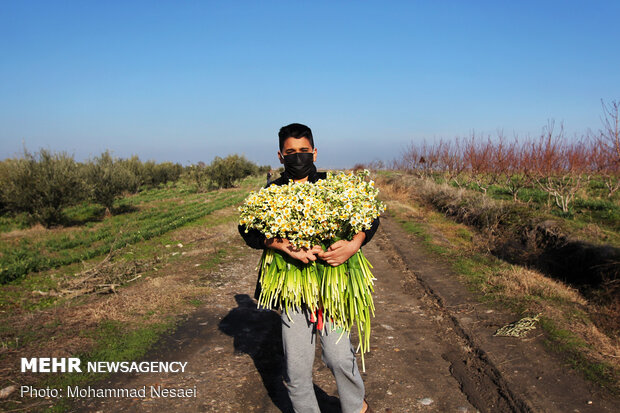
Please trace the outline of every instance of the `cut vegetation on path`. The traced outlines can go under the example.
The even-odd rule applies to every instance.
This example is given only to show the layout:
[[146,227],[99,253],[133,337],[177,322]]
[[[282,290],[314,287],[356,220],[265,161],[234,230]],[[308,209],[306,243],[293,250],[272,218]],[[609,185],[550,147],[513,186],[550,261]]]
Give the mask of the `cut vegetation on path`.
[[[34,229],[1,234],[3,243],[19,247],[21,238],[30,240],[23,250],[40,251],[50,265],[44,270],[30,273],[2,286],[0,309],[6,317],[1,320],[0,377],[2,388],[14,384],[123,388],[159,385],[170,388],[196,388],[197,398],[142,398],[58,400],[20,398],[13,394],[0,402],[0,410],[125,411],[290,412],[290,403],[281,378],[282,356],[279,315],[272,311],[257,311],[253,295],[260,252],[246,247],[236,230],[237,204],[262,182],[252,177],[239,188],[204,194],[186,193],[182,186],[162,189],[125,199],[127,214],[92,222],[90,228]],[[613,359],[597,353],[618,354],[613,340],[593,329],[587,320],[586,301],[575,289],[567,288],[533,271],[524,279],[520,269],[478,252],[476,231],[426,209],[391,187],[381,187],[390,210],[370,244],[363,251],[374,266],[376,315],[372,322],[371,350],[366,357],[365,382],[368,400],[377,412],[449,412],[620,411],[620,400],[612,392],[618,386]],[[70,374],[29,375],[17,373],[19,356],[79,356],[82,360],[187,361],[186,372],[174,374],[119,374],[105,377]],[[339,412],[337,390],[332,374],[322,362],[318,347],[314,367],[315,389],[323,412]],[[541,322],[523,338],[493,336],[501,326],[541,312]],[[95,258],[65,264],[52,260],[100,247],[105,244]],[[94,235],[121,230],[132,242],[124,243]],[[168,230],[139,238],[137,234],[157,226]],[[549,347],[561,350],[562,354],[548,353]],[[563,313],[573,316],[563,325]],[[173,215],[157,220],[171,211]]]
[[[541,337],[525,340],[493,336],[493,331],[512,319],[510,314],[488,308],[474,300],[445,265],[437,262],[416,239],[412,239],[391,219],[385,219],[373,242],[365,247],[365,253],[373,265],[377,277],[375,298],[378,305],[364,379],[368,399],[376,410],[398,412],[500,412],[569,411],[596,405],[596,411],[612,412],[619,407],[618,400],[602,398],[596,386],[586,382],[566,365],[544,351]],[[279,315],[275,312],[257,310],[251,296],[256,278],[255,268],[261,253],[248,249],[242,256],[213,270],[210,276],[216,291],[203,306],[182,323],[174,334],[164,339],[146,360],[187,360],[189,372],[181,375],[118,375],[101,386],[131,388],[161,384],[182,388],[196,388],[198,397],[173,401],[149,398],[145,400],[83,400],[74,407],[80,411],[120,409],[146,411],[180,410],[214,412],[256,411],[270,413],[291,411],[281,375],[282,357]],[[332,374],[321,361],[320,350],[317,346],[314,369],[315,390],[323,412],[339,412],[337,390]]]
[[[64,265],[57,263],[46,270],[28,273],[1,287],[0,306],[3,316],[0,322],[0,382],[3,388],[12,385],[42,385],[59,386],[90,383],[97,378],[84,375],[39,375],[19,373],[19,357],[81,357],[83,364],[90,360],[138,360],[166,332],[174,328],[178,316],[190,313],[200,306],[212,290],[205,278],[205,272],[226,258],[231,259],[240,253],[229,245],[237,235],[231,228],[237,218],[236,206],[245,196],[249,188],[257,185],[258,179],[252,178],[240,188],[224,190],[203,194],[191,192],[182,184],[149,191],[124,199],[121,203],[132,206],[126,213],[91,221],[91,225],[53,229],[34,228],[1,234],[3,251],[11,251],[11,245],[27,244],[32,252],[24,258],[50,262],[46,257],[69,256],[73,262],[87,251],[96,251],[94,258]],[[28,401],[15,402],[10,398],[0,401],[2,409],[18,408]],[[0,258],[4,269],[9,266],[10,254],[2,254]],[[51,401],[34,400],[38,404],[50,405]]]
[[[509,309],[520,318],[539,316],[540,325],[545,333],[547,347],[562,355],[567,361],[593,381],[613,392],[619,391],[620,345],[617,330],[618,307],[613,303],[620,299],[620,289],[607,287],[605,283],[586,287],[582,284],[570,285],[557,278],[518,264],[511,264],[498,258],[497,248],[522,237],[527,254],[540,257],[541,261],[552,261],[550,257],[538,251],[539,247],[530,244],[530,238],[520,231],[521,225],[506,225],[506,214],[511,208],[463,191],[406,176],[402,181],[383,182],[384,193],[390,200],[391,212],[407,231],[422,237],[425,249],[435,254],[435,259],[445,261],[481,300],[495,306]],[[618,275],[618,262],[605,255],[588,254],[588,260],[581,260],[582,267],[572,266],[581,279],[593,279],[594,271],[605,271],[607,279],[613,281]],[[559,265],[575,259],[578,253],[574,252],[564,257],[558,255],[548,266]],[[444,215],[448,211],[458,209],[458,220],[469,224],[457,223]],[[441,205],[450,207],[438,212],[432,199],[441,199]],[[509,221],[533,219],[527,215],[523,217],[513,217]],[[589,266],[597,267],[590,271]]]

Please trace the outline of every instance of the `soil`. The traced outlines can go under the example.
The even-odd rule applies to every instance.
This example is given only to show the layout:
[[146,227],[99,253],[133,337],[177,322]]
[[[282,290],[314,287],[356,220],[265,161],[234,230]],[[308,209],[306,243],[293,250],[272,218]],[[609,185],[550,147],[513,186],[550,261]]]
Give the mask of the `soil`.
[[[492,336],[496,329],[514,320],[513,315],[485,306],[462,285],[446,264],[440,262],[426,253],[417,239],[410,237],[393,221],[386,217],[371,242],[362,249],[374,267],[376,315],[372,322],[371,351],[365,355],[366,372],[362,373],[366,389],[366,399],[375,412],[620,412],[620,399],[606,394],[563,363],[560,358],[544,351],[542,334],[537,329],[525,339]],[[188,362],[185,373],[116,375],[103,382],[89,384],[94,388],[136,388],[160,385],[166,387],[196,389],[196,398],[86,398],[73,402],[72,411],[122,411],[275,412],[293,411],[281,378],[282,356],[279,315],[276,311],[257,310],[253,295],[260,251],[248,249],[241,259],[221,265],[209,275],[215,292],[207,298],[207,303],[185,319],[173,334],[162,339],[145,360]],[[336,385],[331,373],[321,360],[318,345],[314,367],[315,390],[322,412],[340,412]]]

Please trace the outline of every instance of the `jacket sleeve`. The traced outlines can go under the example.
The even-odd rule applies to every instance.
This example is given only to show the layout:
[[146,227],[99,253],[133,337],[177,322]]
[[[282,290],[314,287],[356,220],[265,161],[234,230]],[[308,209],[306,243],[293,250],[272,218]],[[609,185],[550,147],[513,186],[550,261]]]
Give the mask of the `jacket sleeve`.
[[245,225],[238,225],[238,230],[240,234],[248,246],[255,249],[265,249],[264,242],[266,238],[264,234],[259,231],[255,229],[250,229],[246,234],[246,229]]
[[366,234],[365,239],[362,244],[362,246],[363,246],[371,240],[377,230],[379,226],[380,221],[378,216],[372,223],[370,228],[367,230],[362,231]]

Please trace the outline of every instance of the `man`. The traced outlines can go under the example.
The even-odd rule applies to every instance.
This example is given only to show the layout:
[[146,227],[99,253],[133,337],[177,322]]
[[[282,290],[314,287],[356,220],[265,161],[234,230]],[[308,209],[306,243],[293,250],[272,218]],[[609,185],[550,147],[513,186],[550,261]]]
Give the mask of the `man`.
[[[290,312],[291,320],[283,311],[282,316],[282,334],[285,363],[284,381],[296,413],[320,413],[314,390],[312,380],[312,368],[315,351],[314,333],[318,330],[314,324],[318,317],[304,306]],[[326,329],[317,333],[320,339],[323,351],[322,358],[335,376],[342,410],[343,413],[373,413],[364,399],[364,385],[358,368],[354,350],[347,334],[342,335],[342,330],[332,330],[331,321],[326,321]],[[284,166],[284,173],[277,179],[268,184],[285,185],[291,180],[295,182],[315,182],[326,177],[326,172],[317,172],[315,165],[317,154],[311,130],[305,125],[294,123],[280,128],[278,158]],[[316,261],[317,257],[335,267],[345,262],[373,237],[380,222],[377,218],[370,229],[355,234],[351,241],[341,240],[334,243],[325,252],[319,245],[309,248],[294,248],[287,239],[279,238],[266,239],[265,235],[254,229],[245,232],[245,226],[239,225],[239,232],[250,247],[258,249],[271,248],[282,252],[305,263]],[[261,285],[258,281],[254,298],[259,299]]]

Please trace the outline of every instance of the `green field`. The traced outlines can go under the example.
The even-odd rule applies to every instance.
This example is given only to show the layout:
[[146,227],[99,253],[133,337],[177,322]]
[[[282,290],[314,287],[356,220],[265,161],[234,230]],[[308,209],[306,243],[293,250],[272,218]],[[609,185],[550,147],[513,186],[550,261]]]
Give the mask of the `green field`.
[[191,189],[181,184],[172,184],[164,188],[150,190],[118,201],[117,209],[129,211],[103,219],[100,206],[86,204],[68,209],[65,213],[71,218],[84,224],[59,231],[47,231],[43,233],[25,234],[12,238],[5,237],[0,248],[0,283],[7,283],[25,276],[30,273],[55,268],[105,255],[109,252],[156,237],[193,222],[215,211],[239,203],[245,196],[245,192],[239,190],[217,191],[206,193],[192,193]]

